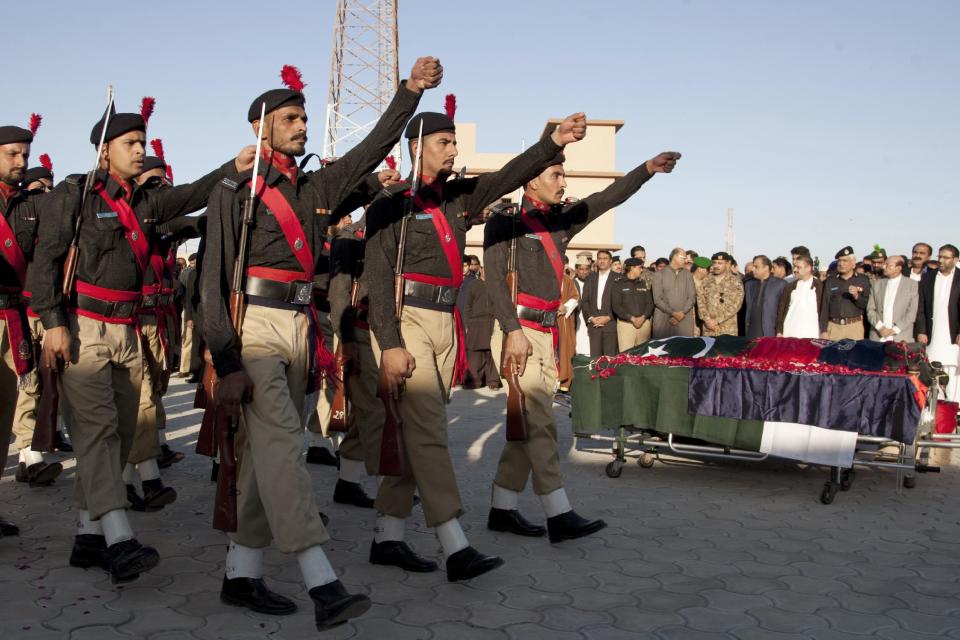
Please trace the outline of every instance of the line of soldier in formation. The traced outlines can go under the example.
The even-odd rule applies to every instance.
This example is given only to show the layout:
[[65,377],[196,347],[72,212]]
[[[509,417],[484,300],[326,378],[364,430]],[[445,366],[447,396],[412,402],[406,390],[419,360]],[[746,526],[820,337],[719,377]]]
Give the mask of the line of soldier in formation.
[[[418,494],[427,525],[437,532],[449,581],[469,580],[504,563],[471,547],[459,522],[464,511],[448,449],[446,405],[452,385],[464,369],[462,330],[455,306],[467,229],[484,221],[484,208],[512,191],[525,190],[518,212],[490,217],[484,234],[489,296],[499,324],[493,342],[507,372],[515,372],[525,396],[528,437],[503,446],[492,490],[489,529],[558,542],[595,533],[606,525],[575,513],[563,488],[552,403],[556,374],[556,321],[563,270],[561,258],[574,235],[601,214],[626,200],[656,173],[672,171],[680,154],[666,151],[641,164],[606,189],[576,202],[564,201],[563,149],[586,136],[585,114],[571,114],[547,136],[497,171],[474,178],[453,176],[457,133],[452,113],[415,113],[423,92],[439,85],[444,71],[436,57],[419,58],[368,138],[337,161],[307,172],[294,159],[305,154],[307,119],[301,82],[268,91],[253,100],[247,116],[258,142],[195,182],[172,187],[161,160],[145,157],[146,123],[142,114],[105,112],[89,137],[99,153],[95,172],[38,185],[28,167],[32,131],[13,126],[0,127],[0,352],[0,442],[7,443],[19,400],[36,393],[37,374],[58,371],[63,410],[77,461],[74,498],[78,524],[70,565],[107,570],[115,582],[131,581],[160,562],[156,550],[139,542],[126,515],[129,507],[156,509],[176,497],[159,479],[159,466],[173,461],[161,438],[162,398],[178,321],[172,308],[172,253],[179,239],[201,236],[198,323],[217,379],[216,408],[238,424],[237,527],[230,534],[220,599],[272,615],[293,613],[294,602],[270,590],[262,578],[263,551],[269,545],[296,556],[315,609],[316,628],[325,629],[362,614],[371,606],[368,596],[346,592],[322,548],[329,537],[316,506],[302,451],[303,408],[332,364],[316,309],[317,290],[325,284],[332,328],[350,360],[350,430],[341,447],[337,501],[377,508],[369,562],[419,572],[438,571],[438,562],[418,555],[403,539]],[[379,378],[388,404],[393,399],[402,426],[400,475],[382,475],[378,464],[386,408],[377,395]],[[30,447],[30,430],[17,418],[22,473],[38,485],[60,472]],[[402,136],[418,169],[405,180],[396,171],[374,172]],[[544,528],[519,514],[517,500],[531,478],[547,518]],[[241,323],[231,313],[231,282],[240,281],[244,300]],[[380,477],[375,501],[367,497],[359,483],[364,473]],[[356,224],[343,216],[363,205],[366,215]],[[136,472],[142,481],[143,496],[128,491]],[[520,275],[513,296],[508,285],[507,269]],[[3,521],[3,535],[16,535],[16,525]],[[205,217],[183,217],[206,206]],[[43,344],[33,355],[31,341]]]

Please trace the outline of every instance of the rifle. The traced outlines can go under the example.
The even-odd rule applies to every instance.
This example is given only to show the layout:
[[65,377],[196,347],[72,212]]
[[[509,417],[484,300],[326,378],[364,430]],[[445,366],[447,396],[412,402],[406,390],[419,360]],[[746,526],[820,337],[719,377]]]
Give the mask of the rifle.
[[[227,416],[222,406],[217,403],[214,415],[214,426],[219,454],[219,466],[213,523],[214,528],[229,532],[237,531],[237,481],[238,471],[234,445],[239,419],[232,419]],[[244,206],[240,238],[234,266],[232,288],[229,303],[231,322],[239,340],[241,334],[244,305],[243,278],[245,267],[249,228],[252,221],[256,195],[256,188],[261,154],[266,103],[261,104],[261,115],[258,128],[258,134],[250,192]],[[209,369],[213,369],[212,363],[208,363]]]
[[[334,394],[331,406],[331,417],[327,431],[338,433],[346,433],[349,429],[349,408],[348,401],[349,391],[348,387],[353,365],[349,358],[344,356],[342,342],[339,342],[335,351],[336,373],[333,381],[334,387]],[[355,280],[351,284],[350,309],[356,309],[359,302],[359,282]]]
[[[394,476],[403,476],[405,455],[402,433],[402,419],[399,412],[398,401],[392,397],[383,367],[381,365],[377,394],[382,400],[385,410],[385,419],[380,450],[379,469],[381,475]],[[402,322],[404,280],[403,275],[405,247],[408,223],[413,211],[413,201],[419,187],[419,172],[422,155],[422,136],[423,122],[421,118],[418,136],[418,146],[414,164],[410,195],[405,204],[405,210],[401,223],[400,234],[394,271],[394,298],[398,323]]]
[[[524,393],[520,386],[518,373],[514,362],[508,361],[506,356],[507,338],[506,333],[503,338],[503,344],[500,375],[505,379],[508,389],[506,424],[506,438],[508,442],[526,442],[528,438],[528,427]],[[506,280],[510,293],[512,305],[516,309],[518,298],[517,243],[517,227],[516,220],[520,213],[520,204],[511,216],[511,230],[510,249],[507,268]]]
[[194,402],[194,408],[204,409],[201,425],[195,448],[196,454],[212,457],[216,456],[217,450],[215,423],[216,404],[214,396],[214,389],[216,382],[216,373],[209,356],[209,351],[205,350],[201,382],[197,387]]

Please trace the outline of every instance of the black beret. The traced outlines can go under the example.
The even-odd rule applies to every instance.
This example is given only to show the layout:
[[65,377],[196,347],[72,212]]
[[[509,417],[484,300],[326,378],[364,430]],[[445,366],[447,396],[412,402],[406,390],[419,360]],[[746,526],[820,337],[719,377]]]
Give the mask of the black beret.
[[543,164],[544,170],[552,166],[563,164],[565,163],[565,154],[561,151]]
[[[145,122],[140,114],[136,113],[115,113],[109,119],[104,142],[108,142],[122,135],[131,131],[141,131],[145,132],[146,128]],[[90,138],[91,144],[98,145],[100,142],[101,134],[103,126],[103,117],[94,126],[91,132]]]
[[414,116],[409,122],[405,131],[405,136],[408,140],[417,138],[420,133],[420,123],[423,123],[422,135],[426,136],[430,134],[442,131],[455,131],[455,124],[449,117],[444,114],[435,112],[423,112]]
[[256,98],[251,104],[248,111],[248,122],[253,122],[259,119],[261,115],[262,106],[265,102],[265,113],[269,113],[281,107],[288,106],[298,106],[302,108],[305,106],[305,97],[303,93],[285,88],[280,88],[267,91]]
[[145,172],[156,169],[161,169],[166,170],[167,166],[165,162],[158,157],[154,156],[148,156],[144,158],[142,172]]
[[733,262],[733,257],[728,253],[724,251],[716,253],[712,255],[711,260],[721,260],[731,262]]
[[835,259],[839,259],[842,257],[854,255],[854,251],[852,247],[846,246],[841,249],[835,254]]
[[0,126],[0,145],[19,143],[31,143],[33,140],[33,135],[28,129],[24,129],[16,126]]
[[628,268],[636,266],[643,266],[644,261],[638,258],[631,257],[626,259],[623,264],[625,268]]
[[25,187],[38,180],[45,179],[53,180],[53,175],[51,171],[45,167],[41,166],[36,167],[32,167],[25,172],[21,184]]

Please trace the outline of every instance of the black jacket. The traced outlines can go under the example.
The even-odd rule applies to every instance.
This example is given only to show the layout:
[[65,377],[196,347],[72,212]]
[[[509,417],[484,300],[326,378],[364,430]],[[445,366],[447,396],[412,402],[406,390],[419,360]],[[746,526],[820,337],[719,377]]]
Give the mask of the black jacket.
[[[935,297],[934,293],[936,278],[939,271],[929,271],[924,273],[919,284],[919,298],[918,313],[915,328],[916,335],[922,334],[930,338],[932,330]],[[955,343],[960,332],[960,273],[955,270],[948,301],[948,312],[951,343]]]

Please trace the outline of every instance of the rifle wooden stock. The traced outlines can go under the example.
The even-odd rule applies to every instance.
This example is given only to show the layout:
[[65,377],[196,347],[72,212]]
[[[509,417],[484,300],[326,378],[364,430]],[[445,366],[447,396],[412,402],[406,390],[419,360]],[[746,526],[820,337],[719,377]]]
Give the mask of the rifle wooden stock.
[[64,262],[63,271],[64,275],[62,292],[64,296],[70,296],[73,288],[78,262],[78,245],[74,242],[69,247]]
[[210,362],[204,361],[202,383],[197,387],[197,394],[195,398],[195,407],[204,409],[201,425],[195,449],[197,454],[213,457],[217,455],[216,410],[216,404],[214,396],[214,387],[216,380],[214,368]]
[[385,410],[385,418],[381,443],[379,463],[379,474],[385,476],[402,476],[404,472],[404,465],[405,455],[402,432],[402,419],[399,412],[398,403],[391,395],[383,370],[381,370],[377,394],[382,400]]
[[237,531],[237,464],[234,446],[235,421],[226,416],[222,408],[216,407],[215,420],[217,424],[217,441],[219,453],[219,464],[213,523],[214,528],[227,532]]
[[58,381],[59,373],[57,369],[45,367],[38,363],[37,368],[38,372],[40,396],[36,409],[36,422],[30,450],[44,452],[53,452],[57,428],[59,401],[59,388]]
[[334,392],[331,408],[331,416],[328,427],[329,432],[344,433],[349,430],[348,399],[348,380],[352,363],[343,354],[342,344],[338,344],[335,352],[336,372],[333,380]]
[[[510,442],[526,442],[529,436],[525,403],[525,396],[519,384],[519,377],[515,369],[506,359],[507,336],[505,335],[503,341],[501,368],[500,374],[506,382],[508,390],[506,422],[506,439]],[[514,306],[516,306],[518,290],[517,272],[512,270],[507,273],[506,280]],[[511,262],[515,262],[515,240],[511,247]]]

